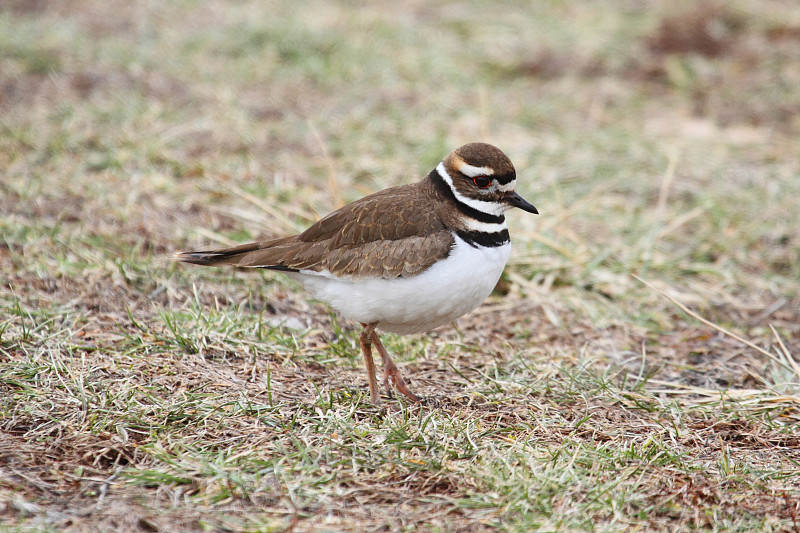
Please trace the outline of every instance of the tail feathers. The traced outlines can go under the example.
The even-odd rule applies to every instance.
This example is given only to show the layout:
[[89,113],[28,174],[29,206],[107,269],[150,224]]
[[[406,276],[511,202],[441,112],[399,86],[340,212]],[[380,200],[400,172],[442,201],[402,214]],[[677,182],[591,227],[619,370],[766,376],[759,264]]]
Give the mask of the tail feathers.
[[278,264],[273,264],[260,254],[258,252],[265,249],[265,243],[250,243],[223,249],[179,252],[174,255],[174,259],[181,262],[206,266],[219,266],[226,265],[255,268],[262,268],[283,271],[297,271],[297,269]]
[[181,262],[207,266],[229,264],[231,257],[222,253],[211,251],[190,251],[188,252],[179,252],[174,255],[174,259]]

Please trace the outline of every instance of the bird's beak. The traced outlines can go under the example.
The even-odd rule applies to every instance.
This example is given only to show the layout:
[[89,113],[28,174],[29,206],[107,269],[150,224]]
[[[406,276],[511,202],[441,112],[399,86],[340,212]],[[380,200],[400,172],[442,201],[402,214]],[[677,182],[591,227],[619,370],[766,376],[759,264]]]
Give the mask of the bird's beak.
[[506,202],[513,207],[517,207],[527,212],[535,214],[539,214],[535,206],[530,203],[518,194],[518,193],[514,193],[506,198]]

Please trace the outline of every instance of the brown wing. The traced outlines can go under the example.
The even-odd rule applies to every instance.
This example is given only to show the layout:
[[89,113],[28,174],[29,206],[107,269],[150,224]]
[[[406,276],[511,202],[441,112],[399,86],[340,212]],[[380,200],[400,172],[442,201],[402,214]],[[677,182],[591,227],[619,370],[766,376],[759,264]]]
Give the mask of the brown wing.
[[453,244],[453,237],[438,218],[431,204],[430,196],[420,183],[387,189],[356,201],[328,215],[298,235],[265,242],[247,244],[215,251],[182,252],[176,258],[185,262],[208,265],[229,265],[291,271],[304,270],[320,271],[327,270],[335,274],[357,278],[370,277],[392,278],[414,276],[448,255]]

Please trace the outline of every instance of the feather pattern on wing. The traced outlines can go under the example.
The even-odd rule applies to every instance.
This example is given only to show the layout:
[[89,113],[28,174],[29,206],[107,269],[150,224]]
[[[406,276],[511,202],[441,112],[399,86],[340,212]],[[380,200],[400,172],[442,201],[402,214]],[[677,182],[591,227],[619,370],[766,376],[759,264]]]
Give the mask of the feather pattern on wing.
[[206,265],[221,265],[291,271],[329,272],[334,275],[355,278],[379,277],[386,279],[415,276],[436,262],[448,256],[454,243],[453,236],[441,219],[434,203],[436,195],[428,179],[413,184],[389,188],[351,203],[321,219],[301,234],[268,241],[246,244],[220,250],[184,252],[177,255],[177,259],[184,262]]

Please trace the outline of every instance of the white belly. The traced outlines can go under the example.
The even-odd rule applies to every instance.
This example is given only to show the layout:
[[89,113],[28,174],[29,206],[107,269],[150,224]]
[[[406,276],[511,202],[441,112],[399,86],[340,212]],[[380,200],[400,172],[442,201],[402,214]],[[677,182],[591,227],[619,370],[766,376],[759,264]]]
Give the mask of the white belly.
[[479,306],[492,291],[501,275],[510,254],[511,244],[490,248],[475,248],[456,236],[454,248],[449,257],[433,265],[423,272],[411,278],[351,280],[333,277],[329,272],[316,273],[304,272],[289,274],[296,279],[317,299],[325,302],[346,318],[364,323],[376,323],[380,330],[404,334],[428,331],[452,321]]

